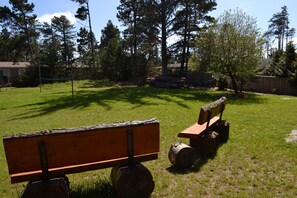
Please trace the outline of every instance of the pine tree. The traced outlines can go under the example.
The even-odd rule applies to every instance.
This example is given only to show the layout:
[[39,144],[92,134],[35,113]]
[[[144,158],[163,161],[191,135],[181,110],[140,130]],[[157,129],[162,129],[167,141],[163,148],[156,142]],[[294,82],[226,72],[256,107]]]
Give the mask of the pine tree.
[[16,61],[21,59],[22,60],[30,61],[35,62],[36,46],[38,34],[36,30],[36,16],[37,15],[33,14],[34,8],[34,4],[30,3],[26,0],[9,0],[9,4],[13,7],[11,9],[6,6],[0,8],[0,22],[4,28],[8,30],[12,36],[10,37],[14,39],[14,44],[20,46],[19,48],[15,48],[14,60]]
[[9,31],[5,28],[3,28],[0,34],[0,61],[10,61],[14,59],[14,54],[16,47],[13,42],[16,39],[13,39]]
[[126,28],[124,31],[124,42],[127,48],[130,52],[131,60],[131,64],[134,68],[133,76],[141,85],[146,79],[149,62],[154,55],[156,51],[156,47],[158,43],[158,30],[157,26],[158,24],[156,15],[154,13],[155,8],[157,8],[155,1],[151,0],[133,0],[129,1],[121,0],[120,2],[120,6],[118,6],[118,12],[117,17],[123,24]]
[[127,80],[131,77],[131,73],[130,64],[128,59],[126,56],[122,47],[122,41],[121,43],[120,33],[119,29],[115,26],[114,27],[113,23],[109,20],[106,26],[101,32],[102,32],[101,36],[100,53],[100,63],[102,72],[104,77],[110,80],[114,81]]
[[202,27],[201,27],[204,22],[210,22],[215,20],[213,18],[206,15],[209,12],[215,9],[216,1],[210,0],[182,0],[178,5],[178,9],[175,15],[173,26],[173,30],[180,38],[174,46],[176,49],[176,51],[181,51],[181,74],[184,70],[186,71],[188,67],[188,61],[190,54],[190,49],[196,36],[199,32]]
[[[96,41],[95,36],[90,33],[86,28],[81,27],[79,30],[79,32],[77,34],[77,50],[79,54],[79,62],[84,65],[87,65],[92,66],[94,61],[93,61],[95,57],[96,60],[96,56],[94,57],[93,57],[91,44],[90,39],[90,37],[93,37],[93,40]],[[95,52],[97,51],[95,47]]]
[[285,66],[286,64],[285,71],[285,77],[289,77],[290,73],[294,73],[295,67],[294,69],[294,65],[297,60],[296,58],[297,58],[295,46],[293,43],[294,42],[289,42],[286,47],[285,58]]
[[74,39],[75,37],[74,27],[67,18],[63,15],[60,17],[54,17],[52,20],[52,27],[56,34],[61,44],[60,52],[62,57],[62,64],[65,66],[69,66],[72,64],[74,55],[75,47]]
[[158,15],[160,19],[159,24],[160,22],[161,36],[161,47],[162,67],[162,73],[163,77],[168,75],[168,70],[167,66],[168,62],[168,52],[167,39],[171,36],[172,32],[172,25],[176,9],[179,2],[180,1],[174,0],[157,0],[158,7],[159,7],[158,11]]
[[109,43],[112,39],[120,40],[120,32],[118,28],[109,20],[105,28],[101,31],[100,48],[104,48],[108,47]]
[[141,38],[142,34],[140,23],[140,20],[143,15],[142,9],[143,7],[143,1],[139,0],[132,0],[128,1],[124,0],[120,0],[120,4],[117,9],[119,10],[118,11],[117,17],[123,24],[126,28],[124,31],[124,38],[132,56],[136,56],[138,53],[137,49],[140,43]]
[[289,27],[289,14],[287,8],[287,6],[283,6],[282,8],[281,6],[281,12],[274,14],[272,18],[269,20],[270,24],[266,33],[266,35],[268,35],[272,36],[276,38],[278,42],[278,50],[284,51],[284,48],[285,44],[287,44],[295,33],[295,29]]
[[64,73],[61,66],[61,59],[59,55],[60,48],[61,44],[61,42],[57,35],[53,29],[52,25],[47,23],[44,23],[40,28],[41,37],[40,44],[40,50],[39,57],[40,63],[41,65],[45,65],[48,67],[43,67],[43,70],[47,69],[46,73],[44,70],[42,73],[43,77],[49,78],[53,78],[64,77],[62,73]]
[[291,42],[287,45],[286,58],[286,62],[288,70],[288,74],[289,82],[293,87],[297,88],[297,57],[295,45]]
[[95,48],[96,50],[96,40],[94,34],[92,30],[91,16],[89,6],[89,0],[71,0],[71,1],[79,3],[80,7],[77,10],[75,17],[83,21],[88,20],[89,25],[89,29],[88,40],[90,44],[89,45],[91,52],[91,62],[90,66],[94,73],[96,65]]

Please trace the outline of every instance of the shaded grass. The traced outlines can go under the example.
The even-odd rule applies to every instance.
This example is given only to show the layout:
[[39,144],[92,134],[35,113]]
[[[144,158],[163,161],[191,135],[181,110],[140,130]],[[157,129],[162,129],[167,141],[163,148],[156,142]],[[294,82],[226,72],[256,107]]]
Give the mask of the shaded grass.
[[[38,88],[14,89],[0,92],[0,137],[11,134],[43,130],[46,129],[83,126],[105,123],[147,119],[154,117],[159,119],[161,130],[159,160],[144,163],[152,172],[156,185],[152,197],[252,197],[264,197],[268,196],[279,197],[297,197],[297,147],[296,143],[286,143],[285,138],[297,125],[297,97],[248,94],[248,98],[244,99],[233,98],[232,93],[228,92],[207,91],[192,89],[159,89],[148,87],[140,87],[130,86],[120,87],[96,88],[92,84],[80,82],[75,84],[75,105],[72,104],[71,95],[71,88],[69,84],[64,84],[45,86],[40,94]],[[223,117],[230,122],[230,138],[228,142],[220,147],[216,156],[212,159],[200,159],[194,167],[187,171],[174,170],[167,157],[170,145],[178,141],[189,143],[187,139],[177,139],[177,133],[196,122],[199,108],[207,103],[215,100],[222,96],[227,96],[228,104]],[[110,185],[109,179],[110,169],[101,170],[69,175],[72,197],[114,197],[114,192]],[[25,184],[10,185],[2,142],[1,141],[0,158],[0,196],[5,197],[15,197],[22,192]]]
[[110,181],[105,178],[101,178],[97,176],[96,176],[91,180],[87,181],[87,183],[81,183],[77,182],[73,184],[74,183],[71,183],[70,190],[70,197],[73,198],[79,198],[83,197],[94,198],[101,197],[99,198],[104,198],[115,197],[115,191]]

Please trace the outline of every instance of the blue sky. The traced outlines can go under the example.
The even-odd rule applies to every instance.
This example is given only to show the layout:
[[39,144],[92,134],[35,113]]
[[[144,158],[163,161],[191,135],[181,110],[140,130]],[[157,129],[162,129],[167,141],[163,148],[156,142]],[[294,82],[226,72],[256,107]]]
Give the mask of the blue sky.
[[[290,27],[293,27],[297,29],[297,1],[295,0],[217,0],[217,9],[211,13],[212,16],[217,17],[221,15],[224,11],[230,9],[234,10],[238,8],[239,9],[245,12],[249,15],[257,19],[257,25],[263,32],[267,30],[269,24],[268,22],[271,17],[276,13],[281,11],[281,7],[285,5],[288,7],[289,16],[290,22]],[[85,22],[78,22],[73,16],[77,10],[78,4],[68,0],[27,0],[35,4],[35,12],[40,20],[45,21],[50,21],[50,17],[54,15],[58,15],[65,14],[77,27],[88,24]],[[98,40],[100,39],[101,31],[106,25],[109,19],[110,20],[121,29],[121,25],[118,21],[116,17],[117,10],[116,8],[119,4],[119,0],[89,0],[91,11],[91,17],[94,34],[95,34]],[[0,0],[0,6],[6,5],[8,4],[8,0]]]

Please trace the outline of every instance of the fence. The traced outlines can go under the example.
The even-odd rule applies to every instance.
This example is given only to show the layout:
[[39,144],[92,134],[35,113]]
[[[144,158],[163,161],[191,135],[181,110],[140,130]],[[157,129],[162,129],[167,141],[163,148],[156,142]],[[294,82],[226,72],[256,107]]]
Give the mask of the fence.
[[252,82],[247,85],[246,90],[262,93],[268,93],[284,95],[293,95],[297,96],[297,89],[291,86],[290,85],[287,78],[280,78],[272,76],[256,76],[256,79]]

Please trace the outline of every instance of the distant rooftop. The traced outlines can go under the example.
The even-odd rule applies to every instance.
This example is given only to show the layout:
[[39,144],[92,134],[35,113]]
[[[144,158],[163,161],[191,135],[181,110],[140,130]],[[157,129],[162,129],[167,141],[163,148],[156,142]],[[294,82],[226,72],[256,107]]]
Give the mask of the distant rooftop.
[[12,68],[25,68],[29,66],[31,64],[28,62],[0,62],[0,68],[7,68],[5,69]]
[[[172,64],[167,64],[167,68],[180,68],[181,64],[182,63],[176,63]],[[158,66],[157,68],[162,68],[162,66]]]

